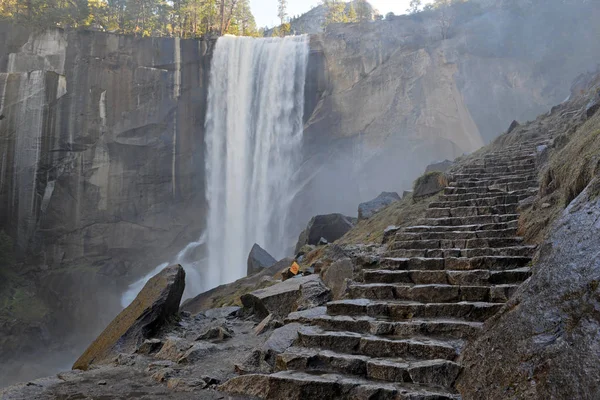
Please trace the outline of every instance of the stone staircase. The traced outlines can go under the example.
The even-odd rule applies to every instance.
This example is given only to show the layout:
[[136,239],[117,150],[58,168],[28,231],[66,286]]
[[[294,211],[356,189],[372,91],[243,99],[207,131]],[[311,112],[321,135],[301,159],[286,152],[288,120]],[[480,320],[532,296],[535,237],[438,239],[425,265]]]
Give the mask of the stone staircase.
[[267,387],[245,393],[273,399],[403,399],[418,400],[461,399],[453,384],[461,371],[460,354],[467,341],[478,335],[484,322],[498,311],[530,274],[529,265],[536,247],[527,245],[517,236],[518,202],[537,193],[536,144],[531,142],[482,155],[467,162],[451,173],[452,181],[436,202],[432,203],[418,225],[399,230],[388,247],[388,253],[373,265],[366,266],[359,281],[350,284],[347,291],[348,299],[328,303],[324,313],[296,318],[302,325],[296,345],[277,357],[275,374],[237,378],[254,379]]

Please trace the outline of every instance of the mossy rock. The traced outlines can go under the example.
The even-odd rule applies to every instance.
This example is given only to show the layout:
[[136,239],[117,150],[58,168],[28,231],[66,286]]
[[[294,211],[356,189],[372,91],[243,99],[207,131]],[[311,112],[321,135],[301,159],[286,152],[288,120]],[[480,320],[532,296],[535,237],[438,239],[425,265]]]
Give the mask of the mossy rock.
[[433,171],[425,174],[420,177],[414,182],[413,191],[413,198],[417,199],[434,195],[438,193],[448,186],[448,180],[446,174],[442,172],[437,171]]
[[131,304],[118,315],[73,365],[73,369],[87,370],[93,364],[97,364],[118,353],[133,352],[146,339],[150,337],[177,315],[185,285],[185,272],[180,265],[174,265],[166,268],[149,281]]

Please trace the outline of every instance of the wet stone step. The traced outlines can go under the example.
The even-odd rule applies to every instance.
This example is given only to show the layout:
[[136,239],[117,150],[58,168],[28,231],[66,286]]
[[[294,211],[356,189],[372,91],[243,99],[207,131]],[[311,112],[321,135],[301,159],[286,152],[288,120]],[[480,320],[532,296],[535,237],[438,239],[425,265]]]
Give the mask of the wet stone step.
[[343,399],[401,400],[460,400],[460,395],[450,389],[431,387],[406,383],[389,383],[340,374],[323,372],[319,373],[296,371],[280,371],[270,375],[252,374],[235,377],[219,387],[219,390],[232,395],[243,395],[252,394],[252,396],[268,400]]
[[482,215],[466,217],[429,218],[425,218],[418,221],[418,224],[422,226],[453,226],[478,225],[500,223],[506,223],[512,221],[517,221],[519,218],[519,214],[501,214],[497,215],[494,214],[490,215]]
[[490,302],[497,303],[506,302],[517,289],[519,285],[503,285],[499,288],[492,286],[466,286],[435,284],[420,285],[400,284],[354,284],[349,286],[348,291],[350,298],[358,299],[385,300],[394,300],[415,301],[425,303],[448,303],[465,301],[472,302]]
[[339,331],[324,331],[317,327],[307,326],[300,329],[298,333],[299,338],[297,344],[298,346],[318,348],[351,354],[358,354],[373,357],[395,357],[424,359],[439,359],[454,360],[457,356],[464,343],[459,340],[439,340],[428,338],[417,338],[395,339],[380,336]]
[[430,335],[440,337],[457,338],[461,339],[472,338],[479,334],[483,324],[480,322],[475,322],[456,319],[413,319],[405,321],[393,321],[380,319],[367,316],[325,315],[303,318],[292,321],[316,326],[329,331],[346,331],[358,333],[385,336],[392,336],[396,338],[405,338]]
[[489,248],[461,249],[457,248],[443,249],[402,249],[392,250],[386,253],[386,257],[397,258],[411,258],[415,257],[422,258],[470,258],[490,256],[528,257],[534,257],[536,246],[514,246],[503,248]]
[[505,179],[511,180],[513,178],[524,178],[529,177],[530,179],[525,180],[535,180],[538,176],[537,172],[530,172],[526,171],[526,172],[512,174],[500,173],[461,173],[459,172],[451,174],[451,178],[458,181],[475,179],[482,180]]
[[389,318],[396,321],[403,320],[409,320],[415,318],[444,318],[461,319],[469,321],[483,322],[500,310],[504,303],[472,302],[446,303],[426,303],[391,301],[380,301],[365,299],[351,299],[332,302],[327,304],[327,309],[328,315],[366,316],[382,318]]
[[472,232],[493,231],[511,229],[518,229],[518,220],[514,220],[509,222],[494,223],[474,224],[450,226],[436,225],[438,226],[430,225],[418,225],[405,228],[405,232],[412,233],[437,232],[452,232],[459,231],[463,232],[468,231]]
[[382,381],[412,383],[423,385],[429,385],[437,387],[451,387],[459,374],[461,369],[457,363],[447,360],[412,360],[381,358],[375,358],[359,355],[353,355],[312,348],[292,347],[282,354],[278,355],[276,362],[276,370],[281,371],[286,370],[309,371],[326,371],[351,375],[364,376],[368,378]]
[[531,273],[529,268],[523,267],[518,269],[503,271],[478,270],[460,271],[435,270],[431,271],[415,270],[401,271],[379,270],[365,270],[362,274],[363,283],[391,283],[424,284],[474,285],[509,284],[519,284],[528,279]]
[[391,258],[387,257],[380,260],[379,264],[373,267],[377,269],[398,270],[449,270],[462,271],[483,269],[493,271],[501,271],[510,270],[527,266],[531,262],[531,257],[490,256],[466,258],[456,258],[452,257],[444,258]]
[[526,190],[530,191],[539,189],[539,183],[536,181],[528,181],[524,182],[486,186],[488,185],[469,187],[455,187],[449,186],[444,189],[444,194],[448,195],[457,194],[479,194],[481,197],[489,197],[480,195],[489,194],[507,194],[521,190]]
[[452,240],[450,241],[496,238],[508,238],[515,237],[517,232],[515,228],[510,229],[479,231],[456,231],[434,232],[400,232],[395,235],[394,240],[396,242],[400,241],[423,240]]
[[449,208],[472,207],[489,207],[510,205],[519,203],[519,196],[500,195],[493,197],[481,197],[473,199],[457,201],[439,201],[430,203],[429,208]]
[[518,207],[518,203],[514,203],[512,204],[490,206],[477,206],[437,208],[431,207],[426,210],[425,215],[426,218],[437,218],[460,217],[501,214],[513,214],[517,212]]
[[433,249],[437,248],[448,249],[465,249],[491,247],[505,247],[518,246],[523,244],[523,238],[514,236],[512,237],[496,237],[486,238],[464,239],[456,239],[452,240],[448,239],[410,240],[402,241],[396,240],[389,248],[390,250],[407,249]]
[[528,176],[508,178],[504,177],[497,178],[477,179],[476,178],[460,179],[455,178],[450,182],[449,186],[458,187],[470,187],[487,186],[507,184],[515,183],[528,182],[537,182],[537,176],[527,175]]
[[441,202],[450,201],[458,201],[475,200],[485,198],[501,197],[510,196],[517,196],[517,200],[519,201],[531,196],[536,195],[539,189],[535,188],[536,189],[516,191],[510,193],[506,193],[499,191],[482,194],[482,193],[447,194],[440,196],[438,200]]

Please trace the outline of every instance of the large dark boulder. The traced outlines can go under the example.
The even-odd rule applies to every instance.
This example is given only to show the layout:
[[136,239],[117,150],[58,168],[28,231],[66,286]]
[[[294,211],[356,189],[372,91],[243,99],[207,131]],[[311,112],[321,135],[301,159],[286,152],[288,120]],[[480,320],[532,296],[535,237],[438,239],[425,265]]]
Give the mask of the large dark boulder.
[[300,234],[298,242],[296,246],[296,252],[297,254],[304,245],[318,245],[322,237],[331,243],[340,238],[355,226],[355,219],[339,214],[329,214],[327,215],[319,215],[314,217],[310,220],[306,229]]
[[358,219],[361,220],[367,219],[371,217],[375,214],[382,209],[395,202],[401,200],[400,196],[395,192],[382,192],[378,197],[370,201],[366,202],[360,204],[358,208]]
[[247,262],[247,276],[250,276],[260,272],[264,269],[272,266],[277,263],[277,260],[270,255],[269,253],[257,244],[254,244],[249,254]]
[[600,287],[600,179],[596,178],[571,204],[552,228],[552,233],[541,249],[539,260],[533,267],[533,274],[494,319],[487,322],[483,334],[463,352],[465,371],[459,379],[458,386],[465,400],[476,399],[600,399],[600,391]]
[[88,348],[73,365],[73,369],[87,370],[93,364],[97,364],[119,353],[133,352],[145,341],[167,324],[178,312],[185,285],[185,270],[179,265],[168,267],[150,279],[132,303],[118,315]]
[[586,106],[586,114],[587,118],[591,118],[600,108],[600,94],[599,94],[589,102]]

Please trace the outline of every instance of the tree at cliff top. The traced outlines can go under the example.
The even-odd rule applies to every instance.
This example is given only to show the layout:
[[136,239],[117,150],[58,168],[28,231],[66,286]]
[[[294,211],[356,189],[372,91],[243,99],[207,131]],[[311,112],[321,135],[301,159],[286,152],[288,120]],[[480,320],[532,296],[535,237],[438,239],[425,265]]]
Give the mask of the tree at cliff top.
[[250,10],[249,0],[98,0],[3,0],[0,4],[0,18],[45,29],[53,27],[70,28],[93,28],[114,32],[144,36],[175,36],[189,38],[214,33],[224,34],[226,33],[253,36],[257,35],[255,20]]
[[361,21],[365,21],[372,20],[373,18],[373,14],[372,7],[368,4],[366,0],[358,0],[355,2],[356,6],[355,7],[358,20]]

